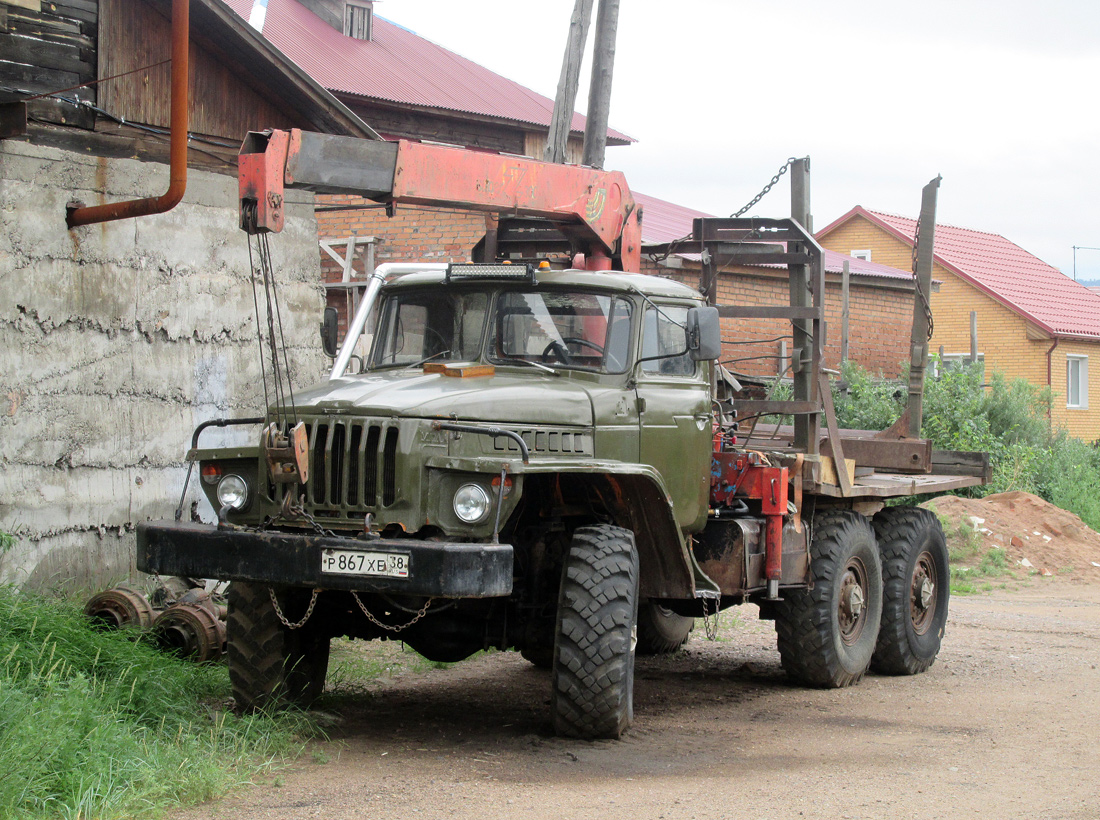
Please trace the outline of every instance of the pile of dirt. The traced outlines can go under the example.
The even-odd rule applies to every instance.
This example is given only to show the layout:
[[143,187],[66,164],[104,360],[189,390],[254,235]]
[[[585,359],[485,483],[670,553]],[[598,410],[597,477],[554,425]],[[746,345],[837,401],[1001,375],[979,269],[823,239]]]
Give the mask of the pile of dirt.
[[993,548],[1003,549],[1014,567],[1042,575],[1094,581],[1100,579],[1100,534],[1087,526],[1077,515],[1061,509],[1034,495],[1018,491],[991,495],[978,500],[949,496],[941,497],[923,504],[955,526],[944,527],[950,531],[960,525],[971,526],[982,539],[984,553]]

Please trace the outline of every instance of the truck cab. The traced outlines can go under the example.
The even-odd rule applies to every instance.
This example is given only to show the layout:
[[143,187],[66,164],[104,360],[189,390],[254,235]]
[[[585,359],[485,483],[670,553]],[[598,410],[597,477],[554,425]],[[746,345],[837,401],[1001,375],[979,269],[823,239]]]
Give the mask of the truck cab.
[[[636,274],[457,263],[444,269],[400,274],[383,284],[365,322],[353,325],[341,348],[348,365],[325,382],[269,408],[260,448],[193,451],[188,456],[200,465],[201,485],[219,516],[218,524],[148,524],[141,529],[142,563],[160,572],[231,578],[230,663],[245,642],[231,612],[272,609],[287,625],[300,619],[299,598],[308,597],[311,621],[286,632],[288,641],[311,633],[313,653],[334,634],[401,638],[429,658],[454,661],[486,647],[516,648],[541,666],[553,666],[564,573],[577,537],[610,542],[613,562],[626,560],[626,616],[619,640],[636,643],[639,606],[643,614],[643,649],[682,643],[693,622],[657,603],[667,599],[695,600],[699,580],[713,591],[691,555],[691,537],[707,524],[714,420],[711,389],[719,342],[717,314],[692,289],[674,281]],[[266,435],[287,435],[296,426],[302,433],[304,483],[282,481]],[[238,700],[255,704],[275,696],[267,682],[241,681]],[[621,707],[600,734],[616,734],[626,715]],[[336,614],[351,609],[367,616],[350,626]],[[321,663],[297,657],[298,674]],[[318,688],[314,670],[303,692]],[[587,717],[577,732],[592,734]],[[428,610],[411,624],[407,614]]]

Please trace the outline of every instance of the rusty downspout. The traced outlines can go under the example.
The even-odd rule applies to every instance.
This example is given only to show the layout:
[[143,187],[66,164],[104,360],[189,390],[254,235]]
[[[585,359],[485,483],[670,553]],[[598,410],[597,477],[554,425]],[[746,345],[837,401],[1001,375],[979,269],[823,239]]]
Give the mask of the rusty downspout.
[[170,117],[170,185],[163,196],[85,207],[72,205],[68,208],[66,221],[69,229],[77,226],[162,213],[172,209],[181,201],[185,193],[187,177],[189,17],[189,0],[172,0],[171,100]]
[[[1055,350],[1058,346],[1060,340],[1056,337],[1052,345],[1048,350],[1046,355],[1047,363],[1047,383],[1048,391],[1052,392],[1052,356]],[[1048,422],[1052,422],[1052,410],[1053,402],[1048,402]]]

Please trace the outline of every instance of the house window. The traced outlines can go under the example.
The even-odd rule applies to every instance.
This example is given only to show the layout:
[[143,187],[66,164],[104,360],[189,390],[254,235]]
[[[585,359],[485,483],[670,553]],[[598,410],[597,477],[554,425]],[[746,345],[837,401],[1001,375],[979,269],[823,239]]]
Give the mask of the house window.
[[1067,359],[1067,408],[1088,409],[1088,357],[1069,355]]
[[856,249],[851,251],[850,255],[855,258],[865,261],[871,262],[872,253],[871,249]]
[[[970,366],[970,352],[963,354],[944,353],[942,357],[936,357],[932,359],[932,375],[937,378],[944,373],[953,370],[957,370]],[[977,355],[977,363],[984,367],[984,353],[979,352]]]
[[349,2],[345,7],[344,34],[351,37],[362,40],[371,40],[372,26],[372,4],[357,4]]

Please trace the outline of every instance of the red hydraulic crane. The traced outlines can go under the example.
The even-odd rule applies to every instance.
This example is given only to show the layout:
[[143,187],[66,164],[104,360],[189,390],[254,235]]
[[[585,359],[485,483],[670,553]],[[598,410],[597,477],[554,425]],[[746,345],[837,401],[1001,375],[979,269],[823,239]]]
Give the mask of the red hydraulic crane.
[[525,158],[408,141],[386,142],[313,133],[296,129],[249,133],[239,156],[241,227],[250,233],[278,232],[283,226],[283,189],[296,188],[322,193],[359,195],[382,203],[436,206],[548,219],[570,242],[576,252],[583,253],[587,270],[619,269],[637,272],[640,267],[640,215],[623,174],[579,166],[558,165]]

